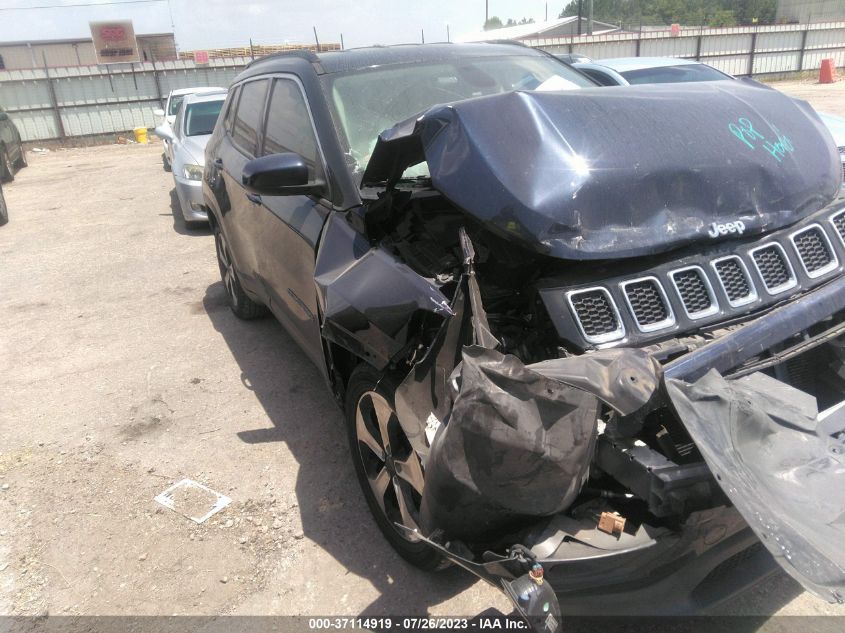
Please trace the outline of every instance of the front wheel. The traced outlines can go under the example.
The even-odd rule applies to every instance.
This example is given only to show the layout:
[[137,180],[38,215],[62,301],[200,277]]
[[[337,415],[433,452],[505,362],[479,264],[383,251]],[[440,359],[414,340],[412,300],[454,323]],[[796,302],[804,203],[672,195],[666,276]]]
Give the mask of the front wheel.
[[19,152],[18,167],[23,168],[28,167],[28,162],[26,156],[26,151],[22,143],[19,146]]
[[400,425],[393,404],[394,384],[390,379],[366,364],[361,364],[353,373],[348,383],[345,409],[349,443],[357,476],[367,503],[380,530],[393,548],[407,561],[424,570],[435,570],[445,566],[445,561],[438,552],[423,542],[398,529],[396,523],[414,529],[418,528],[419,513],[424,485],[424,471],[419,458]]
[[7,224],[9,219],[8,210],[2,189],[0,187],[0,226]]
[[9,158],[8,151],[5,147],[0,149],[0,182],[10,182],[14,180],[14,174],[11,160]]
[[251,320],[267,315],[267,308],[246,295],[239,281],[229,247],[224,235],[216,221],[213,226],[217,258],[222,280],[225,288],[229,305],[233,313],[238,317],[245,320]]

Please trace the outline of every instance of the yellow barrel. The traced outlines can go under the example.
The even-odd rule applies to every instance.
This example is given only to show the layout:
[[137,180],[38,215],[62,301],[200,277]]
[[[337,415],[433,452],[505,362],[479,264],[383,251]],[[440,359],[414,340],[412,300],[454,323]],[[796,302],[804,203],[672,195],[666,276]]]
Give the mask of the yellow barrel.
[[138,127],[133,130],[136,142],[142,144],[148,144],[147,127]]

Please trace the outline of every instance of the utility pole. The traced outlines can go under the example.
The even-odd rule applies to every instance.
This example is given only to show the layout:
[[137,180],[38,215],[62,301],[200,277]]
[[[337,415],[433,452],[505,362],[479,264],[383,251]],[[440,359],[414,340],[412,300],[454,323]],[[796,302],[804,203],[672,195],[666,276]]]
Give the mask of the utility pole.
[[588,11],[588,35],[593,35],[593,18],[594,0],[589,0]]
[[423,44],[425,43],[424,30],[425,29],[421,29],[421,43]]
[[580,37],[582,34],[582,16],[583,0],[578,0],[578,13],[577,22],[578,20],[577,29],[577,33]]
[[489,0],[485,0],[485,27],[489,19]]
[[451,40],[450,39],[450,27],[448,23],[446,25],[447,38],[447,42],[448,44]]

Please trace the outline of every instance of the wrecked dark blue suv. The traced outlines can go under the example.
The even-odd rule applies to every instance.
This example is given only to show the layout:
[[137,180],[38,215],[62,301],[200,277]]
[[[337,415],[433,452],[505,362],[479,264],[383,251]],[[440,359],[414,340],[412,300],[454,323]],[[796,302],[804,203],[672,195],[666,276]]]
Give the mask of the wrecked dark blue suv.
[[772,569],[772,557],[815,595],[842,602],[845,576],[845,464],[843,434],[845,208],[834,203],[841,179],[837,149],[810,106],[756,84],[738,82],[603,89],[544,52],[504,43],[373,48],[321,54],[290,53],[257,60],[235,80],[207,150],[204,191],[230,307],[242,319],[273,312],[319,368],[345,413],[356,471],[377,524],[402,557],[431,570],[450,560],[503,587],[523,613],[544,614],[555,594],[567,612],[692,612],[731,594]]

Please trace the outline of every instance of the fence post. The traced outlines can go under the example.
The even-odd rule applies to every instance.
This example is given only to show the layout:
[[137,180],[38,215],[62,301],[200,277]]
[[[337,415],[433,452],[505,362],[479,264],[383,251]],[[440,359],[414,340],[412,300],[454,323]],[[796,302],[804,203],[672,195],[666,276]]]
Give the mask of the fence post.
[[159,103],[162,109],[165,107],[160,81],[157,70],[156,63],[155,55],[153,53],[152,57],[153,77],[157,95]]
[[64,139],[66,135],[62,119],[54,86],[50,77],[45,51],[42,51],[42,57],[44,65],[45,76],[52,107],[60,139]]
[[749,58],[748,75],[753,77],[754,71],[754,63],[756,50],[757,34],[756,29],[752,34],[751,44]]
[[798,71],[803,71],[804,60],[807,40],[808,39],[809,25],[810,24],[806,24],[802,36],[801,47],[799,56]]

